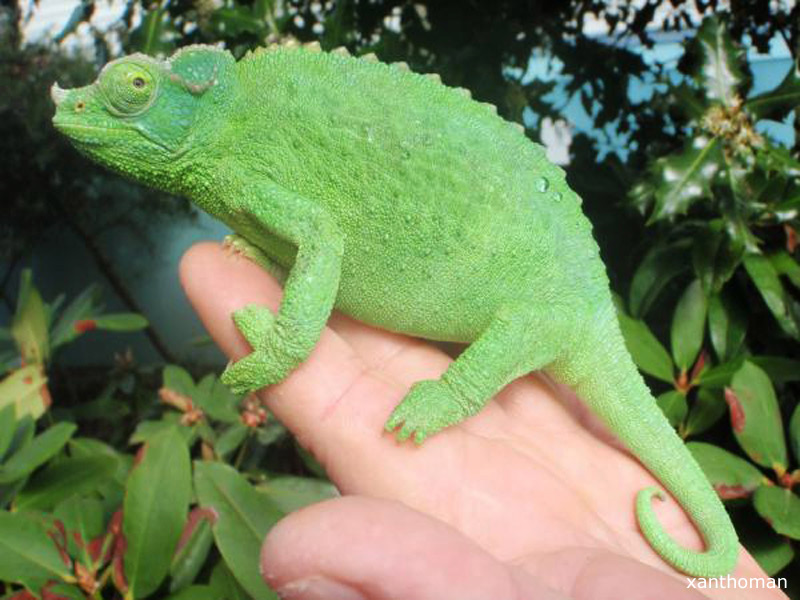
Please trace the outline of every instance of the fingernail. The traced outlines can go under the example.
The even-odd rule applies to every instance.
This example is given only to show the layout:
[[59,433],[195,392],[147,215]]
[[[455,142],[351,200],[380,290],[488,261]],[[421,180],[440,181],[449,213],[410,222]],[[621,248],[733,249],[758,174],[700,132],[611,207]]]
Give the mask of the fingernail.
[[323,576],[313,576],[288,583],[276,591],[281,600],[366,600],[365,596],[351,587]]

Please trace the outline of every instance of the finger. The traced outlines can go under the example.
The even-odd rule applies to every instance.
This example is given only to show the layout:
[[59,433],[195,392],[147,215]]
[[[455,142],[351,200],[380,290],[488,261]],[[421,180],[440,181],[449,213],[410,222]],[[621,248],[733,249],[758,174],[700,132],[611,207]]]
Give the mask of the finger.
[[329,327],[345,340],[371,370],[379,372],[408,387],[418,380],[438,378],[452,360],[439,349],[428,343],[367,325],[335,311],[329,322]]
[[471,600],[522,598],[553,600],[567,598],[537,582],[518,568],[499,562],[473,542],[443,523],[414,511],[399,503],[359,497],[348,497],[321,503],[292,514],[279,523],[269,534],[262,550],[261,565],[264,578],[285,598],[295,600],[385,600],[411,597],[417,600],[439,600],[444,597]]

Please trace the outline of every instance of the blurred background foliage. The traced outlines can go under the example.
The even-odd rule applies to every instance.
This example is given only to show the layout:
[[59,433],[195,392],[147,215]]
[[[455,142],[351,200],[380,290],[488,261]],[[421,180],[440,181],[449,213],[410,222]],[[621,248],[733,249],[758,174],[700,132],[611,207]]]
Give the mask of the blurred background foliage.
[[[196,456],[227,467],[185,466],[198,494],[210,498],[209,481],[228,483],[251,508],[251,490],[259,489],[278,513],[330,493],[318,469],[268,416],[245,399],[229,397],[208,372],[215,367],[186,352],[187,341],[163,330],[136,288],[151,277],[148,267],[131,269],[131,257],[151,266],[164,254],[163,239],[176,239],[197,225],[198,217],[184,200],[164,197],[113,176],[80,157],[52,130],[48,87],[57,79],[63,88],[88,83],[107,60],[136,51],[159,56],[191,43],[222,44],[238,57],[255,46],[292,40],[319,41],[326,51],[343,45],[356,55],[373,52],[383,61],[406,61],[414,71],[439,73],[446,85],[467,87],[477,100],[494,103],[503,117],[525,124],[530,139],[538,141],[555,122],[564,130],[577,104],[592,126],[572,129],[565,168],[570,183],[583,198],[614,287],[626,342],[664,412],[685,439],[729,508],[746,545],[770,575],[797,572],[800,527],[800,411],[800,271],[797,242],[800,201],[800,7],[794,2],[649,1],[628,4],[612,2],[336,0],[171,0],[117,2],[116,18],[97,23],[105,3],[83,0],[48,36],[26,40],[26,24],[46,3],[4,0],[0,5],[0,192],[5,204],[0,227],[0,298],[9,326],[0,330],[0,358],[6,377],[0,384],[0,409],[16,406],[10,446],[0,449],[0,499],[4,507],[37,506],[48,514],[62,505],[47,497],[47,462],[115,455],[105,472],[118,484],[59,496],[59,502],[105,501],[107,518],[94,528],[111,544],[131,452],[127,445],[149,441],[171,451],[182,444]],[[144,587],[198,598],[229,583],[253,597],[269,597],[240,567],[223,540],[238,524],[202,528],[202,517],[186,524],[197,546],[192,565],[175,563]],[[140,365],[124,348],[128,338],[100,339],[100,364],[88,369],[77,360],[53,361],[50,351],[95,328],[146,332],[146,365]],[[57,280],[52,254],[67,264],[92,264],[94,270],[69,270],[76,299],[45,302],[24,267],[43,264],[38,283]],[[3,477],[3,464],[34,442],[32,420],[38,419],[45,431],[77,422],[82,439],[62,427],[36,463],[17,458],[14,474]],[[89,597],[110,597],[143,568],[69,550],[96,577],[122,569],[123,579]],[[757,61],[778,45],[787,53],[786,67],[771,83],[756,85]],[[117,313],[104,314],[97,286],[77,294],[93,277],[109,294]],[[657,49],[665,39],[681,50],[670,60],[659,60]],[[50,235],[71,238],[74,254],[46,244]],[[279,508],[283,484],[303,498]],[[269,487],[275,472],[298,478]],[[186,507],[162,518],[169,522],[186,518]],[[0,536],[14,529],[0,518]],[[141,544],[175,544],[170,537]]]

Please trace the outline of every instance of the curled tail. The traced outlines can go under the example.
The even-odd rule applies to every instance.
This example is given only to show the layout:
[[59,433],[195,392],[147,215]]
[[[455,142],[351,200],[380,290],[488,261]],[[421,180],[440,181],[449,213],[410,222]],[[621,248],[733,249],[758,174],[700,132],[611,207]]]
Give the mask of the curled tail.
[[585,349],[586,353],[567,369],[569,382],[578,394],[612,431],[679,502],[701,534],[705,544],[705,551],[698,552],[682,547],[670,537],[657,520],[652,504],[654,498],[664,499],[663,492],[654,486],[641,490],[636,497],[636,514],[641,531],[651,546],[662,558],[676,569],[694,576],[711,577],[729,574],[737,563],[739,548],[737,534],[723,505],[699,466],[660,410],[626,350],[617,322],[614,317],[606,325],[593,344]]

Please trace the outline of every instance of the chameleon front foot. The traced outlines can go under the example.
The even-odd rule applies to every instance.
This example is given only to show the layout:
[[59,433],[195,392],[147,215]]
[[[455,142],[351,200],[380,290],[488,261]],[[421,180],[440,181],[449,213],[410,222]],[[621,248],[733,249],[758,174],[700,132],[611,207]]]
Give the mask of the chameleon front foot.
[[284,379],[295,365],[285,350],[281,339],[278,334],[275,315],[266,307],[258,305],[248,305],[232,314],[234,323],[253,349],[249,355],[227,366],[221,377],[221,381],[235,393],[247,393],[278,382]]
[[394,410],[384,426],[387,431],[393,431],[399,427],[398,439],[403,441],[411,437],[416,443],[420,444],[429,436],[434,434],[444,428],[459,422],[468,416],[463,406],[450,387],[438,380],[426,380],[415,383],[409,392],[401,402]]

